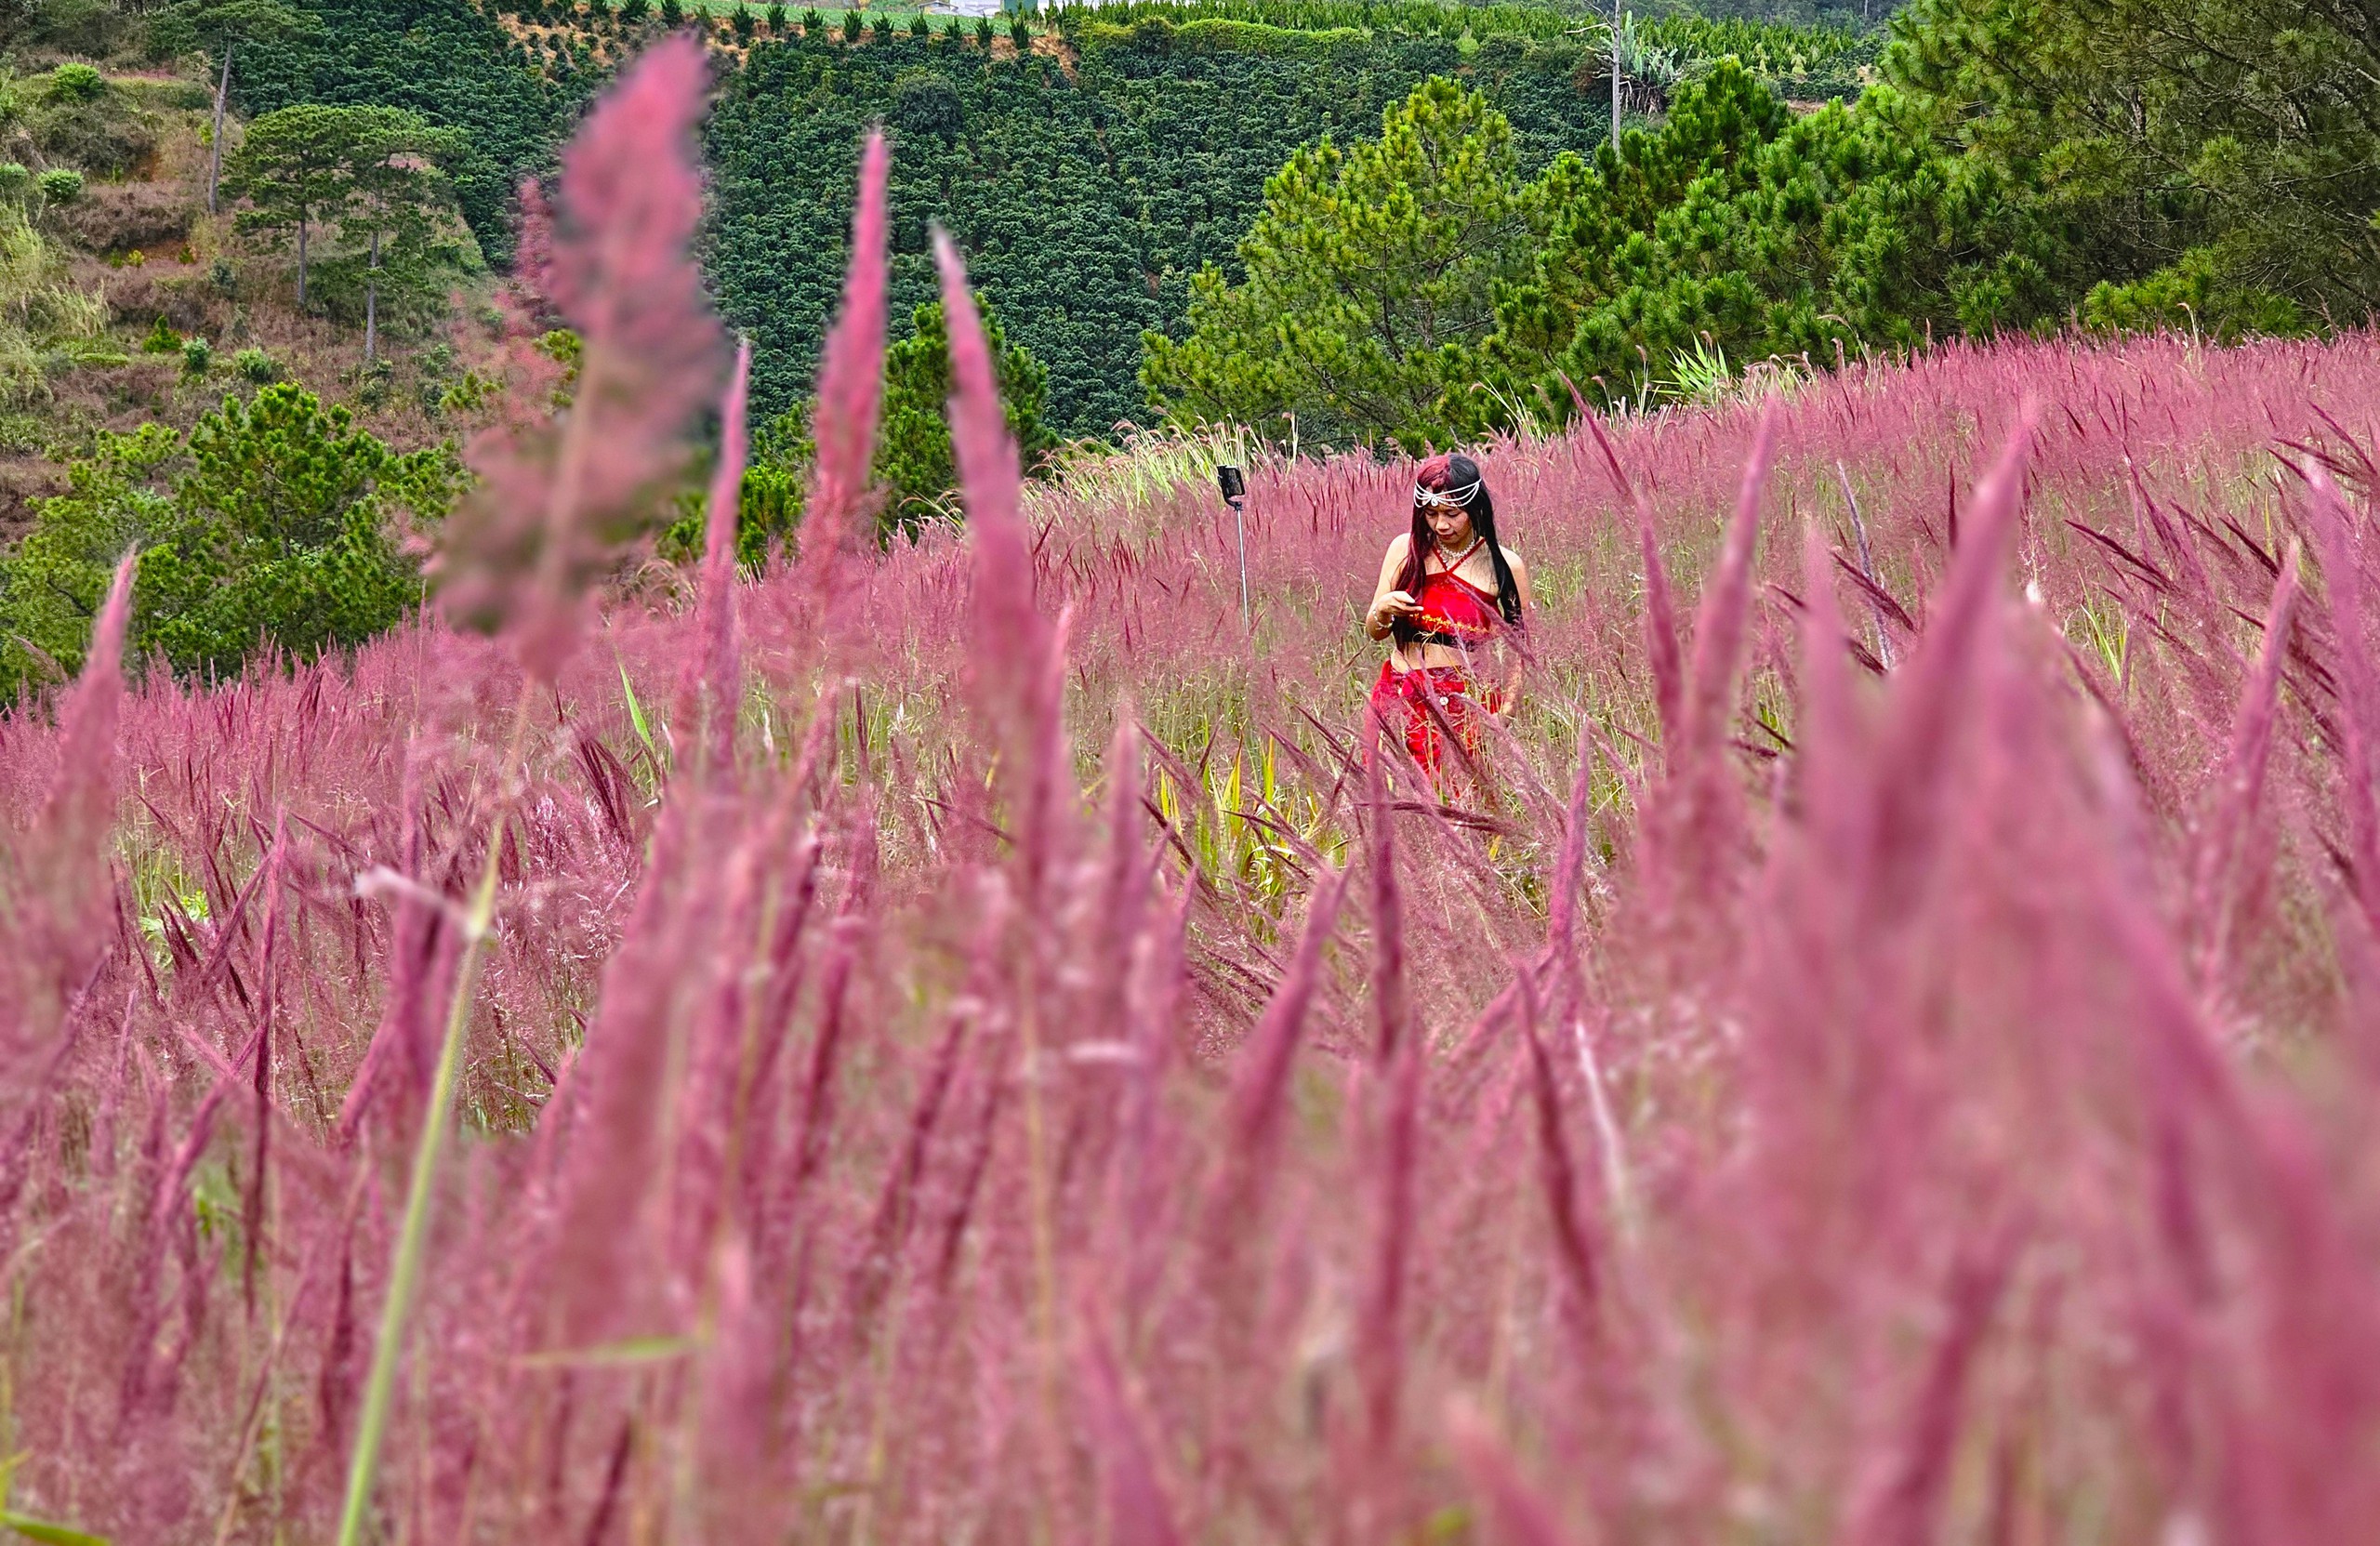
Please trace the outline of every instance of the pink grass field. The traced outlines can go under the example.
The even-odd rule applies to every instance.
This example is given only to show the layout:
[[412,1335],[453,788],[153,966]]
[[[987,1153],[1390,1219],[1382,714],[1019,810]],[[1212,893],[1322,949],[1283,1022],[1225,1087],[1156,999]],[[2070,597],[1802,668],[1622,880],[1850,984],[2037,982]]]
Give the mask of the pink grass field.
[[[523,407],[472,449],[484,483],[439,557],[443,593],[494,637],[429,619],[342,657],[200,690],[120,662],[112,609],[78,684],[1,722],[0,1434],[8,1514],[132,1542],[1415,1542],[2300,1545],[2372,1539],[2380,1515],[2380,657],[2371,641],[2380,337],[2256,344],[2008,342],[1822,377],[1770,402],[1632,419],[1482,453],[1503,533],[1540,575],[1527,701],[1476,773],[1438,792],[1367,733],[1361,608],[1410,474],[1354,458],[1252,467],[1246,633],[1230,518],[1206,483],[1087,468],[1020,493],[978,338],[959,330],[953,415],[971,522],[880,554],[855,543],[883,318],[881,203],[862,204],[851,290],[822,386],[819,475],[800,559],[736,583],[721,522],[703,573],[587,600],[636,500],[730,374],[683,252],[700,208],[683,143],[701,85],[690,50],[666,46],[596,114],[565,166],[537,277],[588,341],[570,414]],[[460,995],[449,1143],[440,1055]]]

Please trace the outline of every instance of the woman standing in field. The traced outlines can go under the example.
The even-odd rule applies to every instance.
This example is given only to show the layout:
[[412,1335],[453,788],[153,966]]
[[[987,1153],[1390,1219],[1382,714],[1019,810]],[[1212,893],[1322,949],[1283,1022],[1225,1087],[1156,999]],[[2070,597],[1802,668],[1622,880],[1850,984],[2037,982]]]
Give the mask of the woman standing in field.
[[1371,638],[1393,641],[1369,701],[1386,730],[1403,734],[1409,752],[1435,779],[1443,775],[1448,733],[1466,760],[1481,749],[1485,715],[1504,716],[1517,700],[1527,617],[1534,602],[1527,565],[1498,541],[1492,500],[1473,458],[1456,454],[1434,456],[1417,468],[1410,530],[1389,543],[1365,623]]

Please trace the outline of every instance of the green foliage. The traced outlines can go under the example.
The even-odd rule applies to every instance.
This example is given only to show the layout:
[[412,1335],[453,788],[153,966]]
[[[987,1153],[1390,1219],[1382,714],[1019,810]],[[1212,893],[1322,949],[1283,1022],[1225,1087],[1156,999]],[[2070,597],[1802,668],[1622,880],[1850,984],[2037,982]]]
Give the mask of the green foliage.
[[1265,211],[1240,251],[1249,280],[1230,286],[1218,270],[1201,276],[1185,339],[1150,338],[1143,380],[1175,418],[1222,417],[1263,426],[1294,412],[1308,435],[1421,442],[1567,418],[1578,392],[1624,402],[1654,390],[1693,391],[1713,365],[1808,357],[1825,364],[1850,349],[1909,350],[1934,337],[2052,322],[2078,297],[2055,282],[2053,243],[1990,165],[1936,146],[1925,112],[1888,88],[1799,116],[1730,59],[1681,84],[1662,123],[1521,181],[1493,120],[1426,87],[1382,145],[1302,153],[1269,188]]
[[256,121],[228,168],[227,187],[253,205],[241,216],[245,230],[293,233],[298,252],[299,302],[308,300],[311,265],[309,242],[316,226],[334,225],[346,246],[344,260],[326,264],[335,299],[343,287],[351,302],[370,284],[389,297],[419,300],[443,294],[445,275],[477,267],[477,250],[441,216],[454,205],[443,165],[465,156],[461,139],[403,109],[382,106],[344,107],[307,103],[281,109]]
[[86,102],[98,100],[106,89],[106,80],[98,69],[88,63],[71,61],[58,66],[52,73],[46,93],[49,100],[60,102]]
[[1394,438],[1414,451],[1445,434],[1443,402],[1466,392],[1477,375],[1478,353],[1496,325],[1497,288],[1521,275],[1549,226],[1548,188],[1579,180],[1573,164],[1559,162],[1543,183],[1526,182],[1519,172],[1509,123],[1476,93],[1434,79],[1383,115],[1382,138],[1342,151],[1329,139],[1297,154],[1267,186],[1263,209],[1238,251],[1248,280],[1235,286],[1211,264],[1196,280],[1184,340],[1150,333],[1142,381],[1173,417],[1263,424],[1297,412],[1311,437],[1342,443]]
[[204,377],[212,367],[214,356],[213,346],[205,337],[192,337],[183,341],[181,348],[184,374],[193,377]]
[[1492,36],[1552,41],[1607,10],[1599,0],[1583,20],[1554,7],[1520,4],[1441,4],[1435,0],[1122,0],[1091,7],[1060,7],[1055,14],[1060,30],[1106,23],[1127,29],[1145,20],[1159,20],[1177,25],[1205,20],[1253,23],[1276,31],[1355,30],[1383,35],[1454,38],[1467,32],[1483,40]]
[[53,167],[43,171],[35,180],[35,185],[44,202],[48,205],[62,205],[73,204],[81,198],[85,191],[85,179],[80,172],[69,167]]
[[[953,510],[958,482],[946,414],[951,389],[947,334],[942,304],[938,300],[915,309],[910,337],[893,343],[886,351],[884,393],[872,472],[887,495],[886,521],[905,526]],[[1037,470],[1058,447],[1058,440],[1042,418],[1048,372],[1028,350],[1012,342],[987,303],[979,298],[978,308],[1008,425],[1027,471]]]
[[116,53],[129,39],[138,23],[138,7],[109,0],[11,0],[0,8],[0,39],[11,45],[30,44],[46,51],[103,59]]
[[232,369],[241,378],[262,385],[276,382],[281,376],[281,366],[266,350],[250,345],[236,351],[232,360]]
[[1731,56],[1782,97],[1801,100],[1856,98],[1865,84],[1875,78],[1882,51],[1881,34],[1849,26],[1784,24],[1778,21],[1681,14],[1653,20],[1634,29],[1645,46],[1660,49],[1683,61],[1712,61]]
[[658,14],[661,24],[665,29],[675,30],[684,22],[684,11],[680,0],[659,0]]
[[1236,244],[1261,206],[1266,182],[1299,147],[1333,134],[1345,140],[1377,133],[1382,111],[1436,74],[1469,84],[1512,122],[1514,152],[1524,175],[1606,135],[1607,105],[1599,83],[1578,84],[1584,54],[1576,41],[1501,36],[1470,54],[1439,37],[1346,31],[1322,39],[1196,12],[1191,25],[1112,36],[1095,18],[1083,23],[1071,70],[1050,56],[998,57],[902,38],[851,50],[813,36],[755,51],[749,65],[725,80],[707,132],[718,210],[707,266],[726,316],[754,337],[756,413],[779,414],[808,391],[816,350],[840,291],[857,143],[872,122],[890,123],[895,139],[892,188],[893,304],[906,311],[935,295],[927,232],[935,221],[951,231],[1012,337],[1049,368],[1047,420],[1062,437],[1104,437],[1146,410],[1137,381],[1144,332],[1182,333],[1195,275],[1210,263],[1240,280]]
[[473,0],[285,0],[290,9],[305,20],[297,34],[242,41],[236,50],[231,89],[239,107],[253,118],[298,103],[400,106],[435,128],[456,131],[459,153],[444,170],[453,198],[485,257],[498,263],[509,260],[513,200],[521,176],[544,169],[598,78],[585,73],[550,81],[511,54],[493,5],[483,7]]
[[141,344],[142,351],[147,353],[170,354],[181,352],[183,338],[168,323],[165,316],[161,314],[155,318],[152,328]]
[[13,162],[0,162],[0,199],[20,203],[34,186],[33,175],[22,163]]
[[[1897,94],[1880,87],[1857,103],[1795,117],[1746,72],[1727,62],[1683,88],[1659,129],[1628,133],[1617,153],[1605,147],[1584,177],[1551,192],[1560,211],[1529,278],[1507,289],[1486,377],[1507,396],[1557,420],[1567,412],[1571,384],[1621,399],[1647,385],[1646,372],[1704,342],[1743,363],[1805,355],[1831,364],[1837,350],[1915,348],[1930,337],[2027,326],[2062,314],[2069,296],[2054,282],[2048,241],[1989,165],[1941,152],[1927,136],[1925,116]],[[1448,414],[1474,429],[1503,416],[1488,393]]]
[[51,160],[72,162],[87,173],[109,178],[123,178],[147,165],[155,156],[162,138],[160,118],[129,93],[106,81],[93,66],[71,62],[57,67],[36,101],[25,110],[25,122],[34,145]]
[[230,399],[183,438],[156,424],[128,434],[101,431],[93,455],[70,466],[68,492],[43,502],[33,526],[16,549],[0,558],[0,628],[10,640],[0,658],[0,687],[78,666],[113,564],[126,549],[139,549],[131,644],[139,654],[161,653],[180,671],[229,672],[262,643],[306,658],[390,627],[418,601],[420,577],[390,527],[401,512],[433,521],[450,508],[461,482],[460,466],[444,447],[400,456],[300,388],[269,387],[249,405]]
[[2109,281],[2094,310],[2112,326],[2156,320],[2193,295],[2241,327],[2259,328],[2299,317],[2349,324],[2380,309],[2380,11],[2364,0],[1918,0],[1898,22],[1885,68],[1913,99],[1930,106],[1942,141],[2002,173],[2064,237],[2062,271],[2073,284]]
[[[802,514],[803,469],[771,460],[756,460],[745,469],[739,484],[736,560],[739,568],[756,574],[767,564],[773,551],[789,548]],[[690,563],[699,561],[704,550],[707,522],[706,492],[689,487],[677,500],[678,516],[661,533],[655,545],[658,555],[670,562]]]
[[2092,331],[2112,334],[2165,331],[2190,332],[2228,344],[2254,335],[2288,335],[2307,331],[2310,321],[2288,297],[2230,283],[2215,249],[2196,248],[2143,279],[2123,284],[2102,280],[2083,297],[2081,320]]

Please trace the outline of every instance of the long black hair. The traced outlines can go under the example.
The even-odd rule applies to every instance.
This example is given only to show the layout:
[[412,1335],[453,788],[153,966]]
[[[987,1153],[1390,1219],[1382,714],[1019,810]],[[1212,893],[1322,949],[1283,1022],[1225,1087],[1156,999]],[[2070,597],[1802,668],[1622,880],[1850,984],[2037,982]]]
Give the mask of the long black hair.
[[[1496,583],[1498,607],[1507,625],[1517,629],[1523,623],[1519,590],[1497,535],[1493,502],[1475,460],[1456,452],[1434,456],[1417,466],[1414,478],[1418,487],[1438,493],[1469,491],[1461,502],[1475,532],[1488,548]],[[1414,503],[1408,556],[1395,588],[1417,594],[1424,579],[1426,557],[1436,548],[1436,537],[1427,520],[1427,508],[1417,498]],[[1401,643],[1416,629],[1401,620],[1395,628]]]

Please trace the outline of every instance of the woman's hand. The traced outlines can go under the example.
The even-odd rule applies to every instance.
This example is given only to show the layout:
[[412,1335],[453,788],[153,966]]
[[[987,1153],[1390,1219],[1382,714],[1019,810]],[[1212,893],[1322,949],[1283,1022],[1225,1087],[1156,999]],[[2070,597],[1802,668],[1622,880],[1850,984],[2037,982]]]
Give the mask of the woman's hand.
[[1384,637],[1398,620],[1414,618],[1421,612],[1421,604],[1412,594],[1401,589],[1393,589],[1376,598],[1371,610],[1367,616],[1368,630],[1376,638]]

